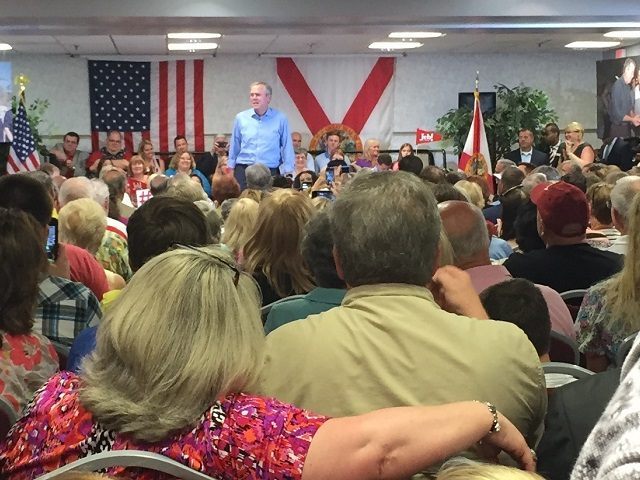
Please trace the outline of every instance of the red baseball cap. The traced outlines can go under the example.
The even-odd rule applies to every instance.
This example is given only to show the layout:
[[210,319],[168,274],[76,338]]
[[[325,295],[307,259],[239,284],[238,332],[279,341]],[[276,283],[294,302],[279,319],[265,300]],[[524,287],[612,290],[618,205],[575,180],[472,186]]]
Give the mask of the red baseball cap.
[[536,205],[544,226],[560,237],[574,237],[585,233],[588,226],[589,214],[589,209],[586,196],[580,189],[569,183],[561,181],[554,183],[546,182],[538,185],[531,191],[531,200]]

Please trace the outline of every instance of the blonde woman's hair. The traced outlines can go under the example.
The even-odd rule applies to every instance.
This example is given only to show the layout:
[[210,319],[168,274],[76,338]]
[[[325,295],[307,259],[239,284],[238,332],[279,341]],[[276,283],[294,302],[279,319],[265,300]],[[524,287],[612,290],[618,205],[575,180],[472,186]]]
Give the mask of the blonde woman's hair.
[[[241,392],[255,381],[263,360],[264,335],[259,311],[260,297],[255,281],[249,276],[238,272],[232,257],[219,246],[196,248],[178,248],[159,255],[142,266],[108,311],[98,329],[96,350],[82,362],[81,370],[84,386],[80,393],[81,402],[105,428],[130,435],[137,440],[155,442],[166,438],[173,433],[194,425],[202,414],[218,399],[232,393]],[[172,291],[177,293],[168,301],[158,300],[157,291]]]
[[266,197],[270,196],[270,192],[263,190],[250,189],[246,189],[242,191],[239,197],[240,199],[245,198],[251,199],[260,204]]
[[290,289],[299,294],[310,291],[314,286],[313,278],[305,265],[300,250],[303,228],[314,212],[314,208],[308,196],[296,191],[288,189],[279,189],[259,204],[258,221],[254,235],[250,238],[244,248],[245,264],[245,269],[249,272],[261,271],[279,296],[284,297],[291,293]]
[[172,157],[169,165],[169,169],[172,169],[177,170],[178,163],[180,159],[181,156],[186,153],[190,156],[191,160],[191,169],[195,169],[196,165],[195,160],[192,154],[188,152],[183,152],[181,153],[175,153]]
[[628,245],[622,269],[619,273],[604,282],[604,304],[609,313],[604,320],[605,326],[610,330],[622,330],[630,335],[640,330],[640,203],[640,194],[635,194],[628,213]]
[[322,211],[329,207],[332,203],[333,202],[329,199],[324,197],[318,196],[316,197],[311,199],[311,202],[316,211]]
[[469,199],[470,203],[476,206],[481,209],[485,207],[485,203],[481,187],[477,183],[471,182],[467,180],[461,180],[455,183],[454,187],[463,193]]
[[571,122],[564,128],[565,132],[568,131],[577,131],[580,136],[581,141],[584,135],[584,128],[581,123],[577,122]]
[[95,201],[89,198],[84,198],[70,201],[60,210],[58,220],[60,241],[74,245],[84,249],[95,255],[99,248],[106,230],[107,222],[106,214],[103,208]]
[[225,223],[224,232],[220,241],[237,254],[244,247],[246,243],[253,234],[255,230],[258,217],[259,204],[255,201],[249,198],[240,198],[232,207]]
[[454,458],[445,463],[437,475],[435,480],[544,480],[544,478],[537,474],[532,472],[528,472],[517,468],[500,465],[480,463],[465,459]]

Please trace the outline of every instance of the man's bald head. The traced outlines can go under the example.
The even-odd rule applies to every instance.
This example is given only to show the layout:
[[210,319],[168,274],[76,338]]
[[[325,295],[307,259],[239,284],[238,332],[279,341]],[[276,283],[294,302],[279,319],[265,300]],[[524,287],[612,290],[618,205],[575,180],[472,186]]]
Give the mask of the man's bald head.
[[65,181],[60,188],[58,199],[59,209],[63,207],[71,201],[83,198],[93,198],[94,189],[90,180],[85,177],[73,177]]
[[455,266],[465,269],[477,266],[490,264],[489,255],[489,235],[484,217],[481,210],[477,207],[467,202],[454,200],[442,202],[438,206],[442,224],[453,249]]

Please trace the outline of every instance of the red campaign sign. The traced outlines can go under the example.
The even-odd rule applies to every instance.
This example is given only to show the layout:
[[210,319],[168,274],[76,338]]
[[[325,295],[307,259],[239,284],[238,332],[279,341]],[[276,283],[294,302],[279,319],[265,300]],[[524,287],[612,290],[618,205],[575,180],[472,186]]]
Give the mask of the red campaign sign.
[[416,144],[421,144],[439,141],[442,140],[442,135],[439,133],[434,131],[430,131],[419,129],[417,129],[416,134]]

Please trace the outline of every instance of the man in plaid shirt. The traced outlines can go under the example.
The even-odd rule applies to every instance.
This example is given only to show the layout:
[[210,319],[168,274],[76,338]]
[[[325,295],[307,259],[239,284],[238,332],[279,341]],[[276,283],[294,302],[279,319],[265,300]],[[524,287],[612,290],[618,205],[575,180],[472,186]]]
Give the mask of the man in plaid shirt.
[[[64,245],[60,245],[57,261],[49,266],[49,271],[43,272],[40,284],[36,309],[34,315],[34,331],[41,333],[53,341],[68,345],[72,343],[76,335],[86,327],[97,324],[101,318],[102,314],[98,300],[85,285],[68,280],[69,268]],[[0,178],[0,207],[11,208],[24,211],[32,215],[43,228],[43,249],[46,239],[53,206],[51,198],[42,184],[27,174],[17,174]]]

